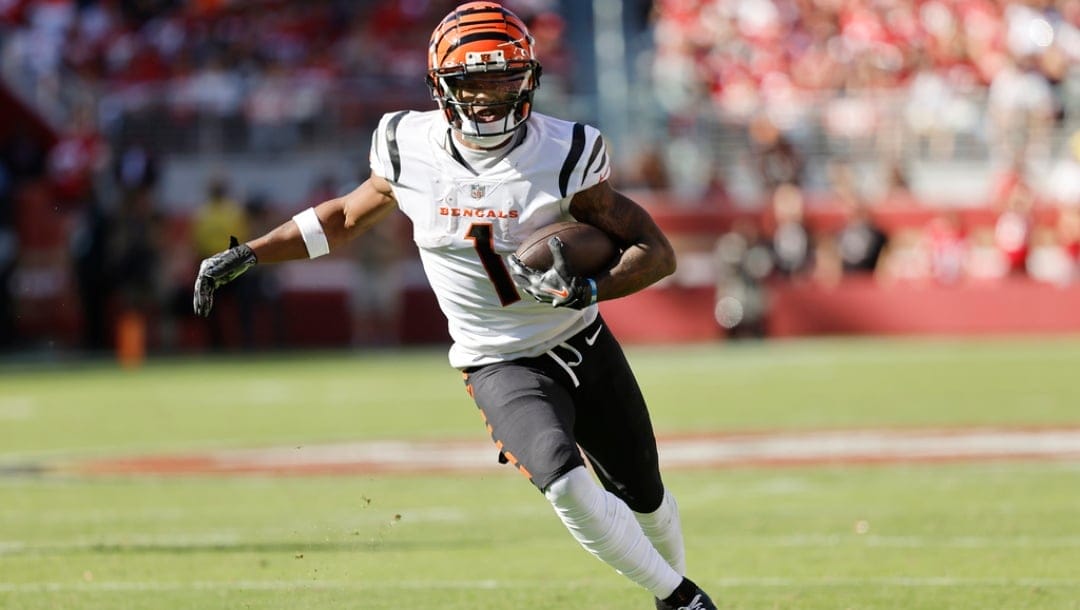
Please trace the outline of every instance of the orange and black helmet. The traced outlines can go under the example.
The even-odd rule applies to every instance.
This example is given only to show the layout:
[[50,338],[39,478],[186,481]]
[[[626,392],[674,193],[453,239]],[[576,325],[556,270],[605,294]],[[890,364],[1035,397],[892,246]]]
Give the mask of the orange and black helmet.
[[468,136],[497,136],[512,132],[523,124],[531,112],[533,94],[539,83],[541,67],[534,54],[533,39],[523,21],[517,15],[494,1],[473,1],[461,4],[447,15],[433,31],[429,45],[427,82],[435,99],[452,127]]

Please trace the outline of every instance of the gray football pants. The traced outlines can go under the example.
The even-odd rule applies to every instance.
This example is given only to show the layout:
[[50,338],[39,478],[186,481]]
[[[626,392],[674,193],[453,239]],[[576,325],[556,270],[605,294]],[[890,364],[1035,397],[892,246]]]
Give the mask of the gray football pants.
[[651,513],[659,507],[664,495],[659,469],[656,442],[646,405],[631,369],[617,341],[599,316],[595,322],[563,344],[540,356],[465,369],[465,383],[485,419],[489,433],[500,451],[499,458],[516,466],[540,491],[575,467],[583,465],[582,451],[605,489],[624,501],[636,513]]

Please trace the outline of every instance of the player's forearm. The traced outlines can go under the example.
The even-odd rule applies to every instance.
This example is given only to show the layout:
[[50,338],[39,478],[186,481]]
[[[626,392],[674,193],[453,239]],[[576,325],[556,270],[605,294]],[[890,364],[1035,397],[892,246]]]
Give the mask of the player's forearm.
[[304,211],[267,234],[248,243],[254,251],[259,262],[267,263],[315,257],[336,249],[369,229],[397,209],[390,185],[383,179],[377,176],[372,176],[348,195],[326,201],[311,209]]
[[615,190],[605,181],[576,194],[570,205],[570,212],[576,219],[596,226],[613,238],[623,248],[618,262],[608,271],[592,279],[596,282],[597,300],[615,299],[637,292],[673,273],[676,267],[676,258],[670,243],[645,209],[629,198]]
[[650,215],[638,204],[617,191],[611,191],[611,202],[601,208],[604,225],[610,233],[621,238],[623,251],[617,262],[607,273],[596,279],[598,300],[616,299],[637,292],[674,273],[676,266],[676,258],[672,246]]
[[[302,233],[300,224],[294,219],[290,219],[266,234],[248,242],[254,252],[259,264],[311,258],[309,246]],[[343,206],[339,198],[322,203],[314,208],[315,217],[318,221],[318,226],[313,224],[309,226],[321,231],[331,252],[351,238],[345,228]]]
[[607,272],[596,278],[598,300],[605,300],[619,298],[639,291],[657,282],[675,271],[676,261],[674,253],[666,239],[662,237],[655,239],[644,240],[625,249],[616,264]]

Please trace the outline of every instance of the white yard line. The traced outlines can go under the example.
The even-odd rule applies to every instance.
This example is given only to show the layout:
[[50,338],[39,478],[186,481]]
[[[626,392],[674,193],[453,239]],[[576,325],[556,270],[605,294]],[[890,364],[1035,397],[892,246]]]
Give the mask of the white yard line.
[[[781,536],[735,536],[725,538],[725,543],[732,547],[777,548],[814,548],[861,547],[915,549],[1080,549],[1080,536],[1038,537],[1029,536],[995,537],[976,536],[946,537],[859,535],[833,535],[805,534]],[[49,553],[96,551],[102,550],[137,553],[142,551],[162,548],[216,551],[247,546],[252,542],[231,531],[196,535],[167,535],[143,533],[130,533],[114,538],[91,538],[56,541],[27,542],[23,541],[0,541],[0,557]],[[309,543],[301,540],[294,543],[298,551],[304,549]],[[355,542],[357,549],[370,545],[366,539]],[[411,514],[408,518],[411,523],[416,521]]]
[[[711,467],[965,461],[997,459],[1080,459],[1080,428],[1014,429],[885,429],[758,433],[660,438],[659,443],[662,464],[667,469]],[[228,450],[178,455],[160,455],[81,461],[58,465],[54,470],[79,474],[301,474],[410,473],[489,470],[496,468],[496,451],[489,442],[419,441],[372,441],[307,446]]]
[[[206,591],[275,591],[330,590],[357,591],[392,588],[396,589],[429,590],[462,589],[468,590],[529,589],[547,589],[550,585],[542,581],[490,580],[443,580],[363,581],[263,580],[219,581],[129,581],[10,583],[0,582],[0,593],[27,594],[81,592],[125,593],[140,592]],[[764,577],[729,577],[706,581],[710,587],[727,588],[844,588],[865,586],[911,588],[1012,587],[1080,587],[1080,578],[1052,578],[1030,577],[1003,578],[919,577],[836,578]],[[559,585],[568,588],[614,588],[620,583],[576,582],[570,581]]]

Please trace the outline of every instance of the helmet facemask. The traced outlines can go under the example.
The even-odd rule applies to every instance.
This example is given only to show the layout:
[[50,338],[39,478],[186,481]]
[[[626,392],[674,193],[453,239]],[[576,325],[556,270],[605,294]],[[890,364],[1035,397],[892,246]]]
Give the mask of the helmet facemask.
[[465,136],[488,137],[510,134],[524,124],[530,113],[539,69],[531,66],[515,69],[458,71],[448,74],[437,74],[433,95],[446,115],[451,127]]

